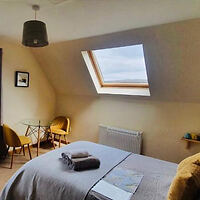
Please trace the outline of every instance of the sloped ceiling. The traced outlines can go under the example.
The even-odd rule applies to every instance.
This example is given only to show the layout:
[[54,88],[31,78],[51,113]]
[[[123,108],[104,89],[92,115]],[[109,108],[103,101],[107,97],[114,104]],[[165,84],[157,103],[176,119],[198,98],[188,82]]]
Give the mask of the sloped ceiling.
[[[150,86],[151,97],[144,97],[146,98],[156,100],[192,102],[200,102],[200,23],[200,19],[196,19],[186,21],[157,26],[153,26],[148,28],[143,28],[116,33],[82,39],[65,42],[61,42],[50,45],[49,47],[37,49],[33,49],[33,53],[47,75],[53,86],[58,94],[75,95],[97,95],[89,73],[81,55],[81,50],[95,49],[143,43],[147,64],[147,68]],[[129,97],[132,98],[139,98],[137,97]]]
[[47,25],[49,38],[50,42],[66,41],[69,40],[76,39],[110,33],[142,27],[155,25],[200,17],[200,0],[65,0],[64,2],[56,4],[51,2],[60,2],[60,0],[0,0],[0,35],[6,36],[21,42],[23,23],[28,20],[33,19],[34,13],[31,8],[31,4],[40,4],[41,9],[38,13],[38,19],[46,22]]

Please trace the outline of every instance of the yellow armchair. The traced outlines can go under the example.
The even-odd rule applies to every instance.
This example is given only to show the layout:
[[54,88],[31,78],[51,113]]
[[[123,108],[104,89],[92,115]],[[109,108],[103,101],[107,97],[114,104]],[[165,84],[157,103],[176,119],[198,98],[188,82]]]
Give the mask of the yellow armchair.
[[3,126],[3,131],[5,142],[8,146],[8,148],[13,147],[12,155],[11,160],[10,168],[12,168],[13,162],[13,158],[16,146],[17,147],[21,147],[23,150],[25,156],[25,150],[24,146],[27,145],[28,147],[28,148],[30,159],[32,159],[29,143],[30,145],[31,141],[30,138],[29,138],[25,136],[18,136],[18,134],[7,125],[5,123]]
[[62,116],[58,116],[60,117],[56,117],[52,122],[50,126],[50,131],[52,135],[52,142],[55,149],[54,139],[55,141],[55,136],[58,135],[59,137],[59,148],[61,144],[61,136],[64,136],[65,142],[68,143],[66,137],[70,132],[71,125],[70,123],[70,119]]

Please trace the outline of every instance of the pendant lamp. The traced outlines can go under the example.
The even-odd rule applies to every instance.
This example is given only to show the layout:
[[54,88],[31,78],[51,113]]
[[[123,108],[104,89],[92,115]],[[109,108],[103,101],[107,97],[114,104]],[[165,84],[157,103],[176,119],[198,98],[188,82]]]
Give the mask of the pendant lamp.
[[40,9],[39,5],[33,5],[32,8],[35,12],[35,20],[26,21],[24,24],[23,29],[23,34],[22,43],[24,46],[31,47],[43,47],[48,45],[48,38],[47,34],[46,25],[44,22],[36,20],[36,12]]

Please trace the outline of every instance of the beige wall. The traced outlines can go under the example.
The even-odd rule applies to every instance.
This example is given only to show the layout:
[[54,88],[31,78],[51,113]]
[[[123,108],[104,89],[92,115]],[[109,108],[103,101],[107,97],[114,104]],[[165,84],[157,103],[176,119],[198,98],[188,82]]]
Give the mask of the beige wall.
[[186,21],[138,29],[87,38],[51,44],[46,48],[33,49],[33,53],[43,69],[46,73],[48,78],[58,94],[77,95],[92,95],[97,96],[96,90],[89,74],[81,53],[82,50],[86,50],[106,48],[119,46],[132,45],[140,43],[143,43],[146,63],[151,95],[148,100],[174,101],[185,102],[200,102],[200,86],[199,81],[200,67],[200,58],[199,54],[200,50],[200,42],[199,38],[200,32],[200,19]]
[[[69,139],[73,141],[82,139],[93,141],[97,141],[99,123],[130,129],[138,129],[144,131],[144,154],[166,160],[178,162],[185,157],[200,151],[200,145],[194,144],[189,150],[185,150],[185,143],[179,139],[188,131],[200,132],[200,38],[200,19],[186,21],[132,30],[77,40],[57,43],[51,45],[45,49],[34,49],[33,53],[56,90],[57,96],[57,115],[70,115],[72,118],[72,134]],[[95,88],[81,54],[81,50],[96,49],[135,44],[143,42],[150,86],[151,96],[145,97],[110,95],[106,96],[97,94]]]
[[101,96],[97,97],[87,96],[75,96],[59,95],[57,101],[57,115],[69,115],[72,120],[72,133],[69,137],[69,141],[86,140],[97,142],[98,140],[98,125],[103,124],[128,129],[144,131],[143,138],[143,153],[146,155],[169,161],[178,162],[187,156],[200,151],[200,144],[193,144],[189,150],[186,150],[184,141],[181,141],[181,137],[188,131],[200,132],[200,104],[171,102],[163,102],[139,100],[134,100],[128,97],[110,96]]
[[[21,120],[28,119],[45,119],[49,120],[54,116],[55,108],[55,94],[53,89],[41,68],[31,53],[29,49],[24,47],[18,43],[10,41],[4,37],[0,37],[0,48],[3,48],[3,54],[2,77],[2,122],[9,125],[20,134],[25,134],[25,126],[21,124]],[[25,71],[30,73],[30,87],[26,88],[14,87],[14,81],[15,71]]]

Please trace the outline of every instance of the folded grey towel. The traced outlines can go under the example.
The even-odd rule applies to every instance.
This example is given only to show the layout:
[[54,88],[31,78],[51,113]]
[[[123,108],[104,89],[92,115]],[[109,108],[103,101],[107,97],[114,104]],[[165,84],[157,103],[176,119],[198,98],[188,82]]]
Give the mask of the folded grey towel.
[[87,157],[83,158],[76,158],[70,159],[66,154],[62,154],[62,161],[66,164],[67,168],[72,170],[79,171],[87,170],[91,169],[95,169],[99,168],[100,164],[100,160],[92,156]]
[[84,158],[89,156],[89,154],[86,150],[80,149],[76,149],[74,150],[69,150],[66,152],[62,153],[62,157],[67,156],[71,159],[74,158]]

